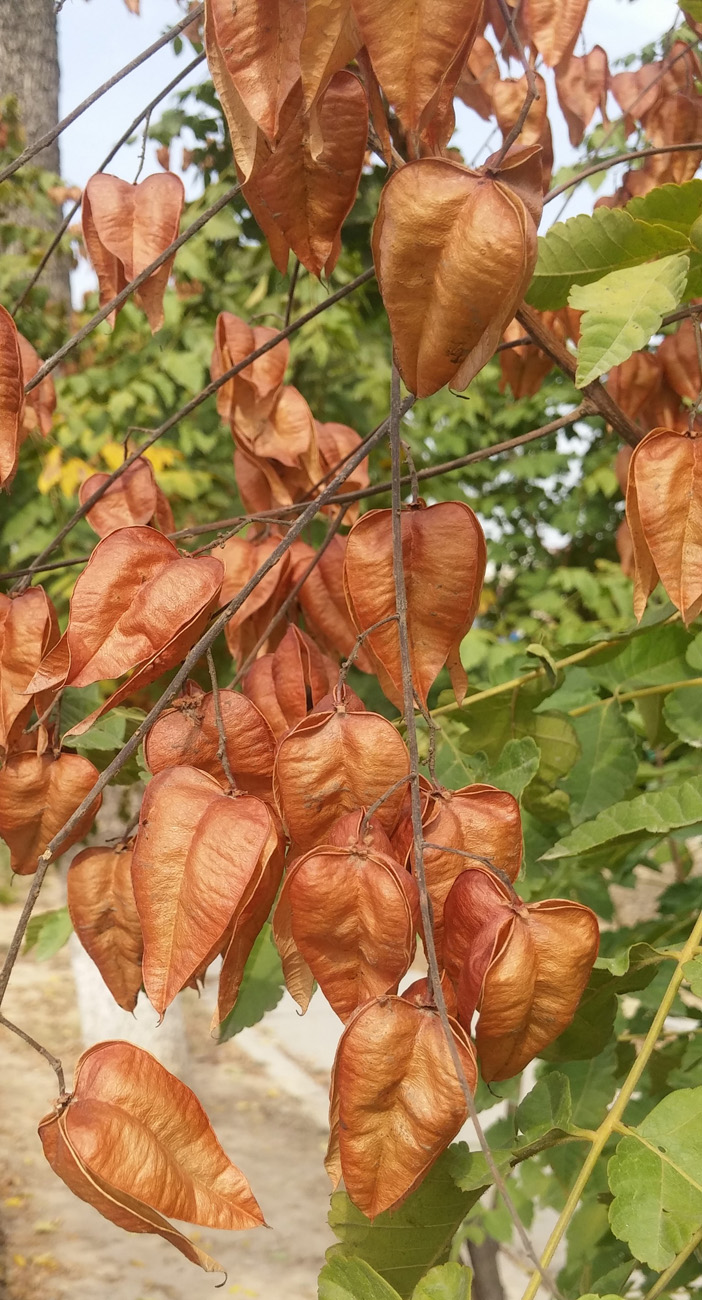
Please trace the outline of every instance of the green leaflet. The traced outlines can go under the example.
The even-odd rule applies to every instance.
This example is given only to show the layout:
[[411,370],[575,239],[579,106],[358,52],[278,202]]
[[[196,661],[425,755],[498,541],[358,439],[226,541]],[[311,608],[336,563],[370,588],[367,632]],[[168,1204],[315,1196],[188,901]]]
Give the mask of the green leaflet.
[[581,747],[581,756],[564,781],[563,786],[570,796],[570,813],[572,821],[576,825],[594,816],[627,793],[635,780],[638,762],[636,739],[617,702],[613,700],[602,706],[594,708],[572,721]]
[[400,1300],[397,1292],[363,1259],[336,1255],[330,1259],[321,1270],[318,1280],[318,1300]]
[[683,296],[690,266],[689,257],[681,252],[652,262],[612,272],[590,285],[574,286],[569,295],[569,305],[583,311],[575,383],[581,388],[586,386],[643,347],[660,328],[663,316],[677,307]]
[[[451,1174],[457,1185],[462,1191],[471,1192],[476,1191],[481,1194],[493,1181],[493,1176],[482,1151],[472,1151],[464,1140],[453,1144],[449,1149],[451,1160]],[[491,1149],[493,1159],[499,1171],[505,1174],[512,1164],[512,1147],[496,1147]]]
[[688,251],[690,246],[687,236],[662,224],[652,224],[636,219],[626,210],[599,208],[591,216],[579,215],[561,223],[554,224],[545,236],[539,237],[539,250],[536,268],[527,297],[527,302],[537,309],[556,309],[566,305],[570,291],[574,285],[586,285],[614,271],[636,266],[670,254]]
[[[571,1107],[569,1123],[581,1128],[596,1128],[603,1119],[616,1090],[616,1046],[610,1042],[601,1054],[588,1060],[563,1063],[559,1066],[559,1077],[568,1079]],[[544,1074],[541,1079],[549,1078],[549,1074]]]
[[517,1108],[516,1123],[526,1143],[534,1142],[553,1130],[568,1132],[572,1123],[572,1102],[569,1082],[565,1075],[556,1070],[545,1075],[525,1097]]
[[412,1296],[412,1300],[471,1300],[472,1270],[458,1262],[450,1262],[431,1269],[418,1284]]
[[702,1225],[702,1088],[680,1090],[664,1098],[633,1132],[646,1139],[650,1146],[645,1146],[634,1136],[623,1137],[608,1165],[608,1180],[614,1199],[610,1207],[610,1224],[614,1235],[626,1242],[636,1258],[658,1271],[665,1269]]
[[648,834],[655,835],[666,835],[672,830],[702,822],[702,781],[690,780],[664,789],[648,791],[627,802],[619,802],[601,813],[591,821],[585,822],[543,854],[542,860],[579,856],[607,843],[624,837]]
[[683,965],[683,970],[685,977],[689,984],[693,994],[698,997],[702,997],[702,959],[698,956]]
[[689,666],[693,669],[698,670],[702,670],[702,632],[699,632],[689,644],[686,653],[686,659]]
[[580,1300],[622,1300],[622,1298],[615,1294],[609,1294],[604,1296],[600,1296],[595,1293],[590,1293],[580,1297]]
[[227,1041],[242,1030],[259,1022],[267,1011],[272,1010],[282,999],[284,988],[284,981],[280,959],[272,937],[271,925],[267,922],[256,939],[246,964],[237,1000],[231,1011],[219,1028],[219,1042]]
[[[363,1259],[339,1254],[332,1256],[322,1269],[318,1281],[318,1300],[401,1300],[396,1290],[386,1281]],[[410,1300],[470,1300],[472,1276],[472,1270],[457,1262],[450,1262],[430,1269],[418,1283]]]
[[351,1202],[346,1193],[339,1191],[332,1195],[328,1222],[342,1244],[331,1247],[327,1253],[328,1263],[337,1255],[361,1257],[395,1287],[402,1300],[410,1296],[427,1269],[447,1258],[452,1238],[471,1207],[479,1198],[485,1186],[470,1192],[459,1190],[451,1174],[452,1156],[450,1147],[439,1159],[419,1186],[396,1211],[380,1213],[371,1223]]
[[[702,211],[702,180],[695,179],[681,184],[670,183],[656,188],[644,196],[636,197],[629,201],[624,210],[637,220],[663,225],[687,236]],[[686,3],[685,8],[692,12],[691,3]],[[699,0],[691,0],[692,4],[699,3]]]
[[[543,683],[532,683],[511,695],[507,693],[478,702],[471,707],[469,697],[456,716],[468,729],[460,739],[460,749],[468,753],[485,752],[490,763],[497,763],[508,741],[530,738],[539,754],[538,769],[524,788],[524,807],[548,821],[562,817],[567,807],[567,797],[563,791],[555,788],[558,780],[570,770],[580,753],[576,732],[570,720],[562,714],[548,709],[535,713],[535,705],[542,701],[545,691]],[[483,779],[492,780],[487,773]]]
[[63,907],[32,916],[27,925],[23,954],[33,951],[36,961],[45,961],[55,955],[67,942],[72,932],[73,928],[67,907]]
[[663,713],[667,726],[682,740],[695,748],[702,748],[702,686],[678,688],[665,696],[663,704]]

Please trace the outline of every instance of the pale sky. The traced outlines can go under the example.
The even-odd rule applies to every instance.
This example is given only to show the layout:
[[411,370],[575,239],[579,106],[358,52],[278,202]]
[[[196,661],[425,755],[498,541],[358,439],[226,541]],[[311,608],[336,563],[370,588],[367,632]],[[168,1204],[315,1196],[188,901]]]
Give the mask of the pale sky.
[[[62,76],[60,113],[64,115],[86,96],[184,15],[176,0],[141,0],[141,17],[130,14],[123,0],[66,0],[58,19]],[[153,95],[195,56],[187,40],[179,57],[167,46],[111,90],[62,135],[62,172],[66,181],[83,187],[114,142]],[[670,26],[679,10],[674,0],[591,0],[584,30],[585,42],[588,49],[599,40],[607,49],[611,62],[651,41]],[[457,142],[469,162],[487,141],[488,125],[457,101]],[[557,107],[552,115],[557,166],[569,163],[574,157],[560,113]],[[112,173],[133,181],[140,146],[123,147],[109,168]],[[591,209],[593,192],[584,184],[569,206],[567,216]],[[150,141],[143,176],[159,170]],[[204,80],[206,72],[204,64],[191,75],[190,81]],[[553,221],[561,204],[556,200],[546,212]],[[82,290],[91,282],[80,276]],[[179,163],[177,151],[171,165]]]

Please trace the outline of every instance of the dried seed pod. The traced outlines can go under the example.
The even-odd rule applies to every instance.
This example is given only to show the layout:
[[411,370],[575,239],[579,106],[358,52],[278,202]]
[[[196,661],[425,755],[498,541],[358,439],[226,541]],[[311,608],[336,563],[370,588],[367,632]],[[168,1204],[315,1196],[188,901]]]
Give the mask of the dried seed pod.
[[[51,840],[69,819],[92,789],[99,777],[98,771],[90,761],[76,754],[62,753],[55,757],[52,753],[24,751],[10,755],[0,773],[0,836],[10,848],[12,869],[16,874],[29,875],[36,871],[39,858]],[[82,816],[70,835],[52,856],[51,861],[79,841],[89,832],[101,803],[99,794],[88,811]]]
[[655,587],[659,578],[671,600],[679,610],[686,625],[702,610],[702,441],[693,435],[658,427],[652,431],[635,447],[629,466],[626,503],[627,517],[632,539],[635,565],[634,592],[634,609],[637,619],[641,620],[648,597]]
[[[287,595],[290,582],[290,558],[287,552],[263,577],[226,625],[225,634],[230,652],[239,665],[246,659]],[[279,544],[279,539],[275,537],[252,539],[233,536],[214,551],[225,567],[219,602],[220,607],[227,605],[242,589]],[[265,653],[269,645],[267,641],[258,653]]]
[[[429,690],[444,664],[448,666],[457,698],[462,700],[467,685],[459,654],[460,643],[473,622],[478,605],[486,563],[486,551],[483,531],[473,511],[462,502],[441,502],[427,508],[423,502],[402,512],[402,545],[407,595],[407,615],[413,682],[421,702],[426,705]],[[364,514],[353,527],[348,538],[344,567],[344,582],[349,610],[359,631],[365,631],[396,612],[393,564],[392,511],[376,510]],[[381,684],[394,703],[402,700],[402,669],[397,621],[391,621],[369,633],[365,642],[382,668]]]
[[80,1057],[75,1071],[73,1092],[40,1121],[39,1134],[48,1163],[74,1194],[89,1203],[106,1218],[127,1231],[159,1235],[208,1272],[222,1271],[221,1266],[170,1224],[164,1215],[210,1228],[243,1229],[262,1225],[264,1219],[244,1175],[226,1156],[203,1109],[193,1092],[145,1051],[124,1041],[99,1042]]
[[111,677],[118,677],[134,667],[140,670],[87,719],[70,730],[72,735],[85,731],[102,712],[179,661],[199,636],[215,603],[222,583],[223,567],[220,561],[210,556],[183,558],[171,541],[151,527],[120,528],[99,542],[75,585],[71,600],[68,626],[63,636],[42,662],[28,688],[31,692],[64,685],[83,686]]
[[[157,523],[165,533],[174,529],[173,516],[167,499],[156,483],[152,467],[148,460],[139,456],[108,488],[101,499],[86,513],[86,521],[100,537],[105,537],[111,532],[124,527]],[[91,497],[110,476],[98,472],[84,480],[79,489],[79,500],[81,505]]]
[[[184,188],[181,180],[172,172],[151,175],[135,186],[113,175],[99,173],[90,178],[83,193],[82,209],[83,236],[90,259],[99,281],[101,306],[105,305],[160,255],[177,237],[184,200]],[[135,293],[136,300],[144,309],[153,333],[163,325],[163,299],[174,258],[175,254],[154,271]],[[109,318],[113,325],[116,311]]]
[[132,879],[144,940],[143,976],[145,990],[154,1008],[161,1014],[198,970],[249,901],[268,859],[279,851],[279,835],[267,805],[253,796],[226,797],[217,781],[195,768],[179,767],[164,770],[150,782],[145,793],[132,860]]
[[[499,872],[513,881],[519,873],[522,856],[522,832],[518,801],[509,793],[489,785],[476,784],[456,791],[434,786],[426,798],[422,822],[427,846],[424,851],[424,865],[428,891],[433,911],[435,945],[440,967],[443,962],[444,911],[447,898],[456,878],[474,865],[485,865],[486,860]],[[410,844],[409,865],[413,865],[414,855],[411,846],[411,818],[407,836]]]
[[447,968],[450,972],[460,970],[457,989],[459,1021],[469,1027],[476,1008],[479,1013],[476,1042],[482,1075],[486,1082],[502,1080],[517,1074],[571,1023],[598,953],[599,933],[596,915],[587,907],[567,900],[549,899],[526,905],[503,882],[481,867],[463,873],[454,884],[445,905]]
[[[17,739],[30,715],[35,701],[33,696],[25,692],[42,659],[57,641],[59,634],[57,617],[52,603],[41,586],[32,587],[12,598],[0,593],[0,749],[9,749]],[[36,701],[39,714],[43,712],[49,701],[43,694]]]
[[132,849],[123,846],[116,849],[105,847],[90,847],[77,854],[71,862],[66,880],[68,909],[76,936],[97,967],[104,981],[118,1005],[127,1011],[134,1011],[142,984],[143,940],[131,878]]
[[482,0],[419,0],[409,8],[400,0],[352,0],[361,38],[367,49],[375,73],[388,101],[395,110],[410,140],[430,128],[436,116],[440,115],[446,100],[452,100],[455,86],[478,30],[482,12]]
[[[211,776],[226,788],[228,780],[218,753],[220,742],[212,693],[206,693],[194,682],[188,682],[182,696],[176,698],[154,724],[144,741],[144,754],[147,766],[155,774],[169,767],[184,765],[197,768]],[[226,742],[226,753],[234,780],[241,791],[266,799],[271,799],[275,740],[268,723],[254,703],[239,693],[223,689],[219,693],[220,707]]]
[[390,323],[397,362],[407,388],[419,397],[429,396],[448,383],[463,390],[493,354],[531,279],[537,253],[536,228],[542,198],[540,148],[532,146],[511,150],[498,171],[491,172],[489,162],[480,173],[444,158],[422,158],[398,170],[384,186],[372,239],[376,273]]
[[[370,1218],[401,1203],[418,1184],[461,1127],[467,1115],[467,1107],[437,1010],[414,1005],[401,997],[385,996],[361,1006],[347,1025],[336,1053],[330,1098],[330,1147],[327,1166],[334,1182],[342,1175],[348,1194],[357,1207]],[[477,1074],[473,1047],[456,1021],[450,1024],[469,1087],[475,1089]]]
[[397,821],[404,793],[402,786],[390,793],[391,787],[406,777],[409,771],[409,760],[406,748],[395,727],[385,718],[370,712],[350,712],[342,698],[332,710],[308,715],[280,740],[274,770],[274,792],[284,824],[292,840],[301,851],[325,842],[326,832],[343,813],[372,804],[384,794],[389,795],[376,811],[377,820],[386,832],[392,831]]
[[19,335],[11,315],[4,307],[0,306],[0,488],[8,489],[16,473],[24,409],[24,377]]
[[362,1002],[395,990],[414,957],[420,905],[415,881],[399,864],[360,841],[348,849],[325,844],[296,859],[286,875],[279,903],[281,909],[290,908],[290,929],[294,943],[334,1010],[345,1022]]
[[297,627],[291,624],[274,652],[257,659],[245,675],[242,685],[243,692],[257,707],[266,719],[275,737],[279,738],[304,717],[337,683],[339,671],[337,665],[321,653],[313,640]]

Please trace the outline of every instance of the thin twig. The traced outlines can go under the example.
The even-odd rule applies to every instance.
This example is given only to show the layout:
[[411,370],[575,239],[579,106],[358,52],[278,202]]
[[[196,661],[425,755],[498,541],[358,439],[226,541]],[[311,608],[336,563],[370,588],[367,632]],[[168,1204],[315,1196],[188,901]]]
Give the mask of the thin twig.
[[527,91],[518,117],[505,139],[494,164],[491,164],[491,169],[497,170],[511,147],[519,137],[527,119],[532,103],[540,98],[533,69],[530,64],[518,33],[509,7],[506,0],[498,0],[499,9],[509,35],[523,68],[527,84]]
[[354,663],[366,638],[379,628],[391,622],[397,622],[397,614],[391,614],[375,622],[359,633],[352,649],[347,658],[341,664],[339,673],[338,686],[340,688],[344,686],[350,669]]
[[549,191],[544,198],[544,204],[548,203],[564,192],[592,175],[621,163],[663,154],[690,151],[702,151],[702,140],[693,142],[634,150],[614,156],[591,165],[584,169],[576,176]]
[[[205,59],[205,54],[200,54],[171,80],[168,84],[141,112],[122,135],[96,170],[95,174],[102,173],[145,118],[179,83]],[[31,290],[37,282],[81,205],[83,194],[74,202],[62,221],[48,248],[43,255],[36,269],[11,310],[11,316],[15,316]]]
[[217,756],[225,773],[230,793],[236,788],[227,753],[227,740],[221,708],[220,692],[214,660],[211,649],[207,648],[206,655],[213,696],[213,705],[219,740],[217,752]]
[[509,889],[511,897],[518,898],[511,879],[505,871],[494,863],[492,859],[463,850],[424,840],[424,847],[459,856],[479,863],[484,866],[502,882]]
[[141,147],[140,152],[137,169],[133,183],[135,186],[138,182],[145,163],[145,159],[148,134],[148,129],[150,124],[151,114],[151,110],[149,110],[144,121]]
[[61,1061],[52,1054],[41,1044],[22,1029],[7,1019],[4,1015],[0,1014],[0,1025],[14,1033],[49,1062],[57,1077],[61,1098],[66,1095],[64,1074]]
[[689,431],[692,432],[702,404],[702,330],[700,322],[700,312],[699,309],[692,313],[691,318],[695,340],[698,369],[701,387],[696,400],[690,410],[689,417]]
[[301,264],[299,258],[296,258],[290,278],[284,321],[286,328],[290,323],[294,302],[294,297]]
[[[142,740],[171,701],[176,696],[196,665],[266,574],[282,559],[294,541],[311,521],[320,507],[329,504],[337,489],[353,471],[363,458],[367,448],[361,447],[323,492],[318,500],[310,504],[304,512],[292,525],[286,536],[263,562],[257,571],[223,609],[189,652],[182,665],[157,702],[116,756],[103,771],[89,793],[49,843],[41,856],[4,964],[0,973],[0,1005],[3,999],[27,925],[51,859],[65,842],[77,824],[94,803],[96,797],[134,754]],[[366,446],[375,446],[385,436],[389,423],[388,419],[379,426],[374,436]]]
[[[438,465],[426,467],[417,472],[418,480],[425,481],[488,459],[495,455],[515,449],[558,431],[593,412],[591,404],[584,402],[567,414],[539,428],[505,441]],[[274,511],[260,512],[255,516],[243,516],[214,521],[208,524],[196,525],[167,535],[174,541],[234,527],[242,527],[254,520],[261,521],[279,516],[285,512],[295,513],[307,508],[309,500],[286,507],[277,507]],[[16,579],[41,571],[58,569],[89,561],[90,556],[84,556],[77,559],[53,562],[45,565],[35,560],[32,566],[0,573],[0,580]],[[330,504],[349,504],[388,492],[391,487],[390,482],[383,482],[349,493],[336,495]],[[403,486],[411,484],[407,474],[400,479]],[[356,452],[357,447],[340,462],[340,467]],[[369,434],[363,445],[374,436]]]
[[417,504],[419,497],[419,492],[416,468],[409,443],[403,439],[401,443],[407,465],[411,488],[411,504]]
[[192,22],[198,19],[204,13],[204,5],[199,5],[197,9],[192,11],[166,32],[156,41],[93,92],[55,126],[41,136],[0,173],[0,183],[10,176],[55,139],[70,125],[108,91],[177,36]]
[[378,798],[369,806],[365,813],[361,824],[360,831],[361,838],[364,838],[368,831],[371,820],[379,808],[401,787],[409,782],[413,778],[410,772],[396,781]]
[[[59,532],[28,568],[28,574],[34,573],[79,521],[105,493],[114,481],[147,449],[172,428],[189,415],[226,382],[289,336],[373,277],[375,271],[371,268],[354,279],[304,314],[205,387],[165,421],[113,472],[93,494],[82,503]],[[364,459],[367,452],[360,448],[354,454],[362,452],[355,464]],[[178,535],[197,535],[187,531]],[[285,512],[276,510],[276,514]]]
[[423,855],[423,836],[418,744],[414,705],[414,688],[409,644],[407,599],[402,544],[402,528],[400,423],[401,413],[399,372],[393,362],[391,400],[390,433],[392,468],[393,567],[402,671],[403,696],[407,743],[410,756],[410,784],[414,855],[414,870],[418,887],[428,966],[428,983],[444,1032],[451,1057],[469,1114],[490,1172],[511,1218],[523,1247],[550,1292],[558,1297],[554,1282],[541,1267],[536,1253],[502,1177],[482,1128],[450,1023],[443,993],[434,940],[431,903],[428,894]]

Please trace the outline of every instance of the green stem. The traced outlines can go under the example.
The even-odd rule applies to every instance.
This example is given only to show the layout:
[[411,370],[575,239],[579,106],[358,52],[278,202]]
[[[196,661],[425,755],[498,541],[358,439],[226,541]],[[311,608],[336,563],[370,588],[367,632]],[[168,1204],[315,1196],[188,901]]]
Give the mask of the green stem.
[[[454,701],[432,710],[432,716],[437,716],[461,709],[465,709],[478,702],[516,688],[536,679],[544,674],[545,668],[539,667],[523,675],[478,692],[464,699],[461,705]],[[556,669],[561,669],[583,661],[601,651],[617,644],[618,640],[627,639],[624,636],[597,643],[560,660],[555,663]]]
[[[468,708],[478,702],[517,688],[544,675],[545,667],[539,667],[527,673],[473,694],[465,699],[460,705],[454,701],[432,710],[433,717]],[[629,634],[624,633],[620,636],[596,643],[555,662],[555,668],[559,670],[584,661],[602,651],[610,648],[627,639]],[[678,686],[702,684],[702,679],[687,679],[683,682],[673,683],[667,686],[650,688],[617,697],[621,700],[672,689]],[[589,708],[608,703],[611,696],[570,712],[570,716],[576,716]],[[664,622],[663,627],[680,620],[677,612]]]
[[581,716],[593,709],[608,704],[614,699],[621,703],[627,702],[632,700],[669,692],[678,689],[702,686],[702,676],[669,683],[660,684],[612,695],[575,708],[569,711],[569,716],[574,717]]
[[[607,1142],[617,1128],[626,1107],[647,1065],[684,978],[683,965],[691,959],[702,938],[702,913],[679,956],[675,970],[638,1055],[615,1101],[596,1132],[590,1151],[568,1196],[566,1203],[548,1240],[541,1259],[542,1268],[548,1267],[578,1205],[588,1181]],[[541,1282],[540,1274],[534,1272],[521,1300],[534,1300]]]
[[656,1282],[646,1294],[643,1300],[655,1300],[664,1291],[668,1288],[669,1284],[679,1270],[689,1257],[702,1243],[702,1228],[700,1228],[687,1245],[675,1258],[671,1264],[659,1277]]

